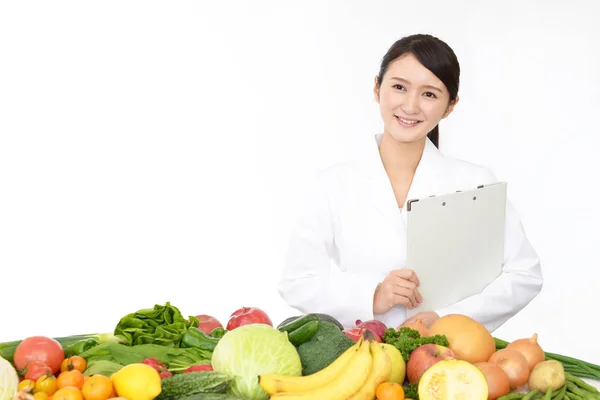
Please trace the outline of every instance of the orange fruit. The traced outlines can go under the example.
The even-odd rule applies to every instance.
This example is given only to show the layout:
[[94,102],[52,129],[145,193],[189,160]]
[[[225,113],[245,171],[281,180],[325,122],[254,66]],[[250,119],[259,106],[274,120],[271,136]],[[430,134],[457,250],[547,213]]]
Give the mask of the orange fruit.
[[401,384],[394,382],[385,382],[380,384],[377,388],[376,392],[376,396],[377,400],[405,400],[404,394],[405,396],[404,390]]
[[85,400],[106,400],[113,397],[116,397],[112,382],[108,377],[98,374],[91,377],[85,382],[82,389],[82,393]]
[[62,372],[59,375],[57,379],[57,388],[59,389],[67,387],[74,387],[80,389],[83,387],[84,379],[83,374],[78,370],[74,369],[74,370]]
[[67,386],[59,389],[53,396],[53,400],[83,400],[83,396],[81,391],[79,388]]

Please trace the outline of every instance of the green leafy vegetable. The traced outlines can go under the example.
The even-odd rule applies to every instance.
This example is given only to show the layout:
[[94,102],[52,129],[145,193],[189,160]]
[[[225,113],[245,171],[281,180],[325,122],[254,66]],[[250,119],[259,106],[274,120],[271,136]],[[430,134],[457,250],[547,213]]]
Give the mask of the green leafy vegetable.
[[101,360],[110,361],[124,366],[129,364],[142,362],[145,358],[155,358],[164,363],[171,372],[182,371],[195,364],[210,363],[211,357],[211,353],[197,348],[176,348],[153,344],[146,344],[131,346],[118,343],[105,343],[94,347],[80,354],[89,363]]
[[412,382],[414,383],[410,383],[405,386],[404,385],[405,398],[409,399],[418,400],[419,400],[418,391],[418,382]]
[[110,377],[114,373],[121,369],[124,366],[118,363],[106,360],[91,360],[86,366],[86,368],[83,374],[85,376],[92,376],[97,374],[104,375]]
[[418,331],[408,327],[402,327],[397,330],[390,328],[387,329],[382,338],[384,342],[392,345],[398,349],[401,352],[405,362],[407,362],[411,353],[418,347],[425,344],[436,344],[448,347],[449,345],[448,341],[445,335],[437,335],[425,337],[421,337]]
[[192,326],[197,327],[199,323],[198,319],[192,315],[185,319],[179,309],[168,302],[164,306],[160,305],[156,305],[151,309],[143,309],[129,314],[121,318],[114,331],[114,335],[122,339],[131,346],[145,344],[154,344],[173,347],[179,347],[182,335]]

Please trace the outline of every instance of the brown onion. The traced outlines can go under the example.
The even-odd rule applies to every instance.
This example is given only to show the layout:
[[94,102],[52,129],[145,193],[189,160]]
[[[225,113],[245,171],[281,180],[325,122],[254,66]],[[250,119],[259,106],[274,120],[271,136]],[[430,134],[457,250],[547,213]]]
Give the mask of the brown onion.
[[418,331],[421,337],[427,337],[429,336],[429,332],[428,328],[424,325],[423,321],[421,318],[417,318],[415,321],[401,326],[403,327],[407,327]]
[[501,368],[502,368],[509,378],[510,388],[514,390],[519,388],[527,383],[530,375],[529,365],[525,356],[516,350],[504,348],[493,353],[489,358],[488,362],[496,364]]
[[501,367],[490,362],[481,362],[473,364],[481,370],[485,377],[488,385],[488,400],[495,400],[509,393],[510,391],[510,382],[508,376]]
[[537,342],[538,336],[535,332],[531,338],[526,338],[518,339],[512,342],[505,347],[507,348],[516,350],[523,354],[527,360],[529,366],[530,372],[539,362],[545,361],[546,357],[544,351]]

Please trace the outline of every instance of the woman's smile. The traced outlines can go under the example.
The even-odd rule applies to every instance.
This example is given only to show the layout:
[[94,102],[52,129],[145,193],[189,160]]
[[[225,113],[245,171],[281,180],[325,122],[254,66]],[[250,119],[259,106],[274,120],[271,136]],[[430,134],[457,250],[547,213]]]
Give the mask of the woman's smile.
[[413,127],[417,125],[423,121],[417,120],[407,119],[394,115],[399,124],[406,127]]

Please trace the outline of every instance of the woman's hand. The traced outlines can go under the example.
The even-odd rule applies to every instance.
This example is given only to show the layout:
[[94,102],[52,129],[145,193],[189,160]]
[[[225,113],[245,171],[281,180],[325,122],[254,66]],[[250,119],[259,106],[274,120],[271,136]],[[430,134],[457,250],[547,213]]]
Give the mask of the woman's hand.
[[407,269],[393,270],[376,289],[374,294],[373,309],[374,314],[380,315],[385,313],[395,306],[400,304],[405,306],[409,309],[413,309],[423,301],[418,289],[420,283],[416,274],[413,270]]
[[432,326],[434,322],[440,318],[436,312],[422,312],[413,316],[405,321],[400,327],[408,325],[414,323],[418,319],[420,319],[424,326],[428,329]]

